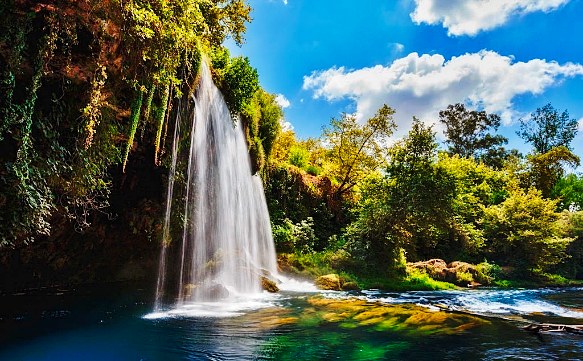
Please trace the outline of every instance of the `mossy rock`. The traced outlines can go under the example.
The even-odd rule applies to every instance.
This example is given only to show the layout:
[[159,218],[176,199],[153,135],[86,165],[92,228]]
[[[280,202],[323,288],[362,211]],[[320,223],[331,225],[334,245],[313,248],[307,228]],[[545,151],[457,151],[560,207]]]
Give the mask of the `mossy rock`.
[[354,282],[348,281],[350,282],[346,282],[342,283],[342,290],[347,291],[359,291],[360,289],[360,288],[356,282]]
[[262,276],[261,279],[261,283],[262,289],[263,289],[271,293],[274,293],[279,292],[279,288],[276,283],[272,280],[264,276]]
[[315,281],[315,285],[320,289],[325,290],[331,290],[338,291],[342,290],[342,286],[340,277],[336,274],[330,274],[318,277]]

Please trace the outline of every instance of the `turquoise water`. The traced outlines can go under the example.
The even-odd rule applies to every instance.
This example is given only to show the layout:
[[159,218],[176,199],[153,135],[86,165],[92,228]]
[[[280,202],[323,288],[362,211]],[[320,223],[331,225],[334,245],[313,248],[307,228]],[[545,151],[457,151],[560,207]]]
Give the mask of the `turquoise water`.
[[[0,297],[0,360],[376,360],[583,360],[583,336],[560,334],[533,335],[520,328],[530,322],[553,322],[583,324],[583,289],[498,291],[490,290],[435,292],[386,293],[374,290],[355,293],[327,293],[323,294],[292,292],[266,297],[254,307],[242,307],[236,312],[227,312],[219,305],[194,306],[187,312],[171,312],[151,318],[152,290],[126,286],[73,290],[49,290]],[[433,305],[445,307],[454,312],[438,312]],[[216,314],[200,312],[215,308]]]

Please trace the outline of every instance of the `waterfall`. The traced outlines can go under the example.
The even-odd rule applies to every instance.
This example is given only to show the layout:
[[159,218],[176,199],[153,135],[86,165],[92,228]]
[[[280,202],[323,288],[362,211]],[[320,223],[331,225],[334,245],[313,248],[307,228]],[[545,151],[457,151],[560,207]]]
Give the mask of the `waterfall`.
[[[189,120],[190,140],[186,172],[183,182],[176,182],[176,167],[181,139],[180,126],[184,112],[178,111],[172,146],[172,155],[167,194],[167,202],[156,292],[155,310],[161,310],[163,296],[167,291],[176,288],[173,298],[176,306],[197,302],[228,299],[234,295],[255,294],[261,292],[261,276],[265,274],[277,275],[276,259],[269,218],[261,179],[252,173],[244,132],[240,122],[234,122],[222,95],[213,82],[208,66],[203,61],[198,88],[192,98],[194,109]],[[180,193],[184,195],[181,217],[173,217],[178,199],[173,200],[174,189],[179,184],[184,186]],[[182,232],[171,232],[173,219],[181,219]],[[175,274],[176,285],[168,285],[173,277],[167,277],[169,273]],[[168,247],[174,247],[176,252],[169,252]]]

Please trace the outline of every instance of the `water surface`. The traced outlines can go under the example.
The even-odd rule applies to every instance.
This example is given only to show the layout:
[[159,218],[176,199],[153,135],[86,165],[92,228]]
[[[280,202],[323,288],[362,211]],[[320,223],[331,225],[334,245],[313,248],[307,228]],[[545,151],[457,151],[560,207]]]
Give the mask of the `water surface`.
[[[534,335],[520,329],[529,322],[552,322],[583,324],[583,289],[487,290],[391,293],[374,290],[353,293],[337,292],[297,292],[285,291],[277,295],[263,295],[245,303],[193,304],[182,310],[168,309],[157,315],[152,313],[152,290],[128,285],[115,287],[69,290],[47,290],[0,297],[0,360],[376,360],[581,360],[583,353],[583,337],[565,334]],[[452,312],[439,311],[436,306],[449,308]]]

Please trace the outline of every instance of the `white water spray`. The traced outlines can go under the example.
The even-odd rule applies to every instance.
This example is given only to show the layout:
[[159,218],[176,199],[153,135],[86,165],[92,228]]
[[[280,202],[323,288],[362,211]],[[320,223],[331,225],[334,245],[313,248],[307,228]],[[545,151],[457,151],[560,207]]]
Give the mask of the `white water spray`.
[[193,98],[194,103],[185,187],[184,209],[181,239],[171,239],[181,249],[176,260],[171,260],[167,249],[173,212],[172,201],[180,131],[178,118],[175,128],[167,197],[167,205],[164,227],[164,236],[156,294],[155,311],[161,311],[163,295],[168,287],[167,268],[171,266],[179,269],[175,306],[186,306],[194,302],[216,301],[261,293],[261,275],[277,275],[276,259],[269,218],[262,184],[259,176],[253,176],[243,130],[240,123],[234,124],[222,95],[213,82],[208,66],[203,61],[199,86]]

